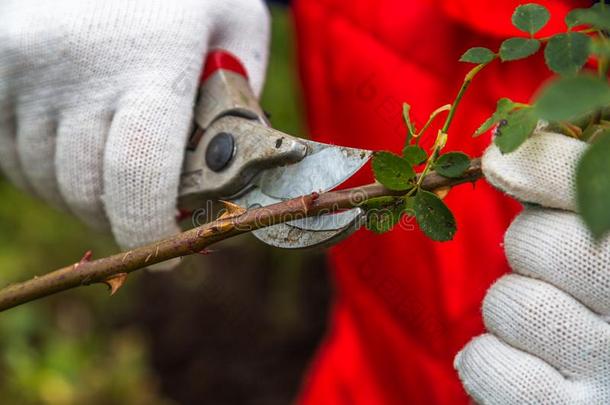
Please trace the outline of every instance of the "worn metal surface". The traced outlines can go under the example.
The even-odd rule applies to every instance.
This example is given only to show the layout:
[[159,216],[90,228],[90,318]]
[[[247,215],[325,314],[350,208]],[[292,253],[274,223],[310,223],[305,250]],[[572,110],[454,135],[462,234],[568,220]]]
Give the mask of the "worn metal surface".
[[[193,203],[213,198],[227,198],[238,193],[250,184],[254,177],[265,169],[301,161],[307,155],[307,146],[298,139],[263,125],[256,121],[244,119],[240,117],[224,116],[212,124],[193,151],[187,151],[180,184],[181,205],[185,206],[188,199]],[[208,145],[215,135],[228,132],[233,135],[235,150],[231,159],[221,171],[213,171],[206,163],[206,153]]]
[[[245,207],[265,206],[314,192],[325,192],[333,189],[357,172],[371,158],[371,152],[358,149],[335,146],[303,140],[308,146],[308,154],[304,159],[297,163],[264,171],[253,183],[253,188],[234,202]],[[345,212],[297,220],[255,231],[254,235],[267,244],[283,248],[302,248],[333,244],[346,237],[358,228],[362,213],[360,209],[354,209]]]
[[328,191],[342,183],[363,166],[370,159],[370,152],[351,148],[330,145],[309,141],[304,141],[308,148],[306,158],[297,163],[264,171],[259,183],[263,192],[269,196],[282,199],[293,198],[316,191]]
[[318,231],[306,230],[287,224],[281,224],[271,227],[258,230],[253,232],[255,236],[264,242],[272,246],[289,249],[298,249],[314,247],[327,247],[339,242],[350,235],[361,226],[361,209],[354,209],[357,213],[354,219],[342,228],[334,230],[322,230]]
[[205,81],[199,88],[199,96],[194,113],[194,119],[197,126],[204,129],[208,128],[215,120],[225,115],[243,116],[250,119],[259,120],[264,124],[268,124],[266,117],[251,89],[246,78],[239,74],[226,70],[219,70]]

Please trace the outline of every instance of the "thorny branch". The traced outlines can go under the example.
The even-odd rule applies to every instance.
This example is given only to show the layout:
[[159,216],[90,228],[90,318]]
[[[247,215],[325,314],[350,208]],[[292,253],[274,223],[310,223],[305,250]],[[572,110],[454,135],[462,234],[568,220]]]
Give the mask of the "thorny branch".
[[[27,302],[73,288],[96,283],[103,283],[109,286],[112,294],[123,284],[129,273],[174,258],[204,252],[212,244],[234,236],[272,225],[296,219],[330,213],[354,207],[368,199],[377,197],[401,195],[405,193],[389,190],[378,183],[345,190],[328,192],[319,194],[315,193],[261,208],[246,210],[233,208],[225,215],[211,222],[155,243],[111,256],[91,261],[91,253],[87,252],[79,262],[23,282],[10,285],[0,290],[0,312]],[[427,190],[443,190],[459,184],[475,181],[481,177],[480,159],[473,159],[469,168],[461,177],[452,179],[443,177],[433,172],[427,175],[420,186]]]

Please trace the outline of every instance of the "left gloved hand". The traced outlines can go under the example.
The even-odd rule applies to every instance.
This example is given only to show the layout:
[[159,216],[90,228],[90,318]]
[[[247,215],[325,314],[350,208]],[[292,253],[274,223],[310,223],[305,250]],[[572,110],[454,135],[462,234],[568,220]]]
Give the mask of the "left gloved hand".
[[490,183],[527,204],[524,210],[513,222],[506,233],[504,248],[513,273],[502,277],[489,289],[483,304],[483,317],[488,333],[473,339],[456,357],[455,366],[466,390],[480,404],[610,404],[610,257],[610,237],[596,243],[575,212],[574,177],[576,165],[587,144],[558,134],[539,132],[515,152],[503,156],[496,146],[490,146],[483,158],[483,172]]
[[176,205],[181,171],[203,61],[210,50],[220,49],[230,52],[243,62],[254,92],[260,94],[266,71],[270,25],[269,13],[263,0],[54,0],[1,0],[0,5],[0,169],[11,181],[56,207],[71,212],[88,224],[98,229],[110,229],[121,247],[131,248],[160,240],[178,232]]

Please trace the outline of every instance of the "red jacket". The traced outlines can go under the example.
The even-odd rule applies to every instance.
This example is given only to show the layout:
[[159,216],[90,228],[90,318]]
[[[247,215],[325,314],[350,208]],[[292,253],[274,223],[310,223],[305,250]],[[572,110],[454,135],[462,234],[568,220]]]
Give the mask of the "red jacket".
[[[452,366],[454,356],[469,339],[483,331],[480,308],[485,292],[493,281],[509,270],[501,246],[503,233],[520,206],[482,181],[474,188],[466,184],[454,189],[446,199],[456,217],[458,229],[454,242],[438,243],[428,240],[414,225],[379,236],[363,230],[332,249],[330,255],[336,291],[328,333],[304,383],[300,403],[313,405],[440,404],[466,404],[468,400]],[[467,69],[473,66],[457,62],[460,55],[471,46],[486,46],[497,51],[501,41],[511,35],[522,35],[511,26],[510,17],[519,1],[429,0],[297,0],[294,8],[297,30],[301,76],[305,92],[308,122],[312,134],[321,141],[377,150],[400,151],[405,137],[401,114],[402,101],[409,101],[416,122],[421,126],[432,110],[453,100]],[[472,140],[471,133],[493,112],[497,98],[509,97],[517,101],[527,101],[547,73],[541,56],[533,60],[505,63],[494,62],[475,80],[458,111],[446,150],[461,150],[478,157],[490,142],[489,135]],[[563,28],[567,1],[539,1],[551,10],[553,19],[541,35]],[[370,170],[362,172],[351,184],[361,184],[372,180]]]

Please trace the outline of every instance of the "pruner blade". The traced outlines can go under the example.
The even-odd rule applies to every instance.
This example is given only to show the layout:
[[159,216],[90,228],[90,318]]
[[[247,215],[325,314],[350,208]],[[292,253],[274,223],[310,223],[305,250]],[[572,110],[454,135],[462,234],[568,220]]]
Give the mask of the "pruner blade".
[[[235,201],[245,207],[264,206],[316,192],[325,192],[333,189],[355,174],[370,159],[372,152],[365,150],[325,144],[311,141],[301,140],[307,147],[307,155],[299,162],[266,170],[253,182],[255,187]],[[262,229],[253,232],[255,236],[267,244],[278,247],[292,249],[331,245],[347,237],[360,226],[363,210],[356,208],[347,211],[315,217],[293,220],[285,223]]]

